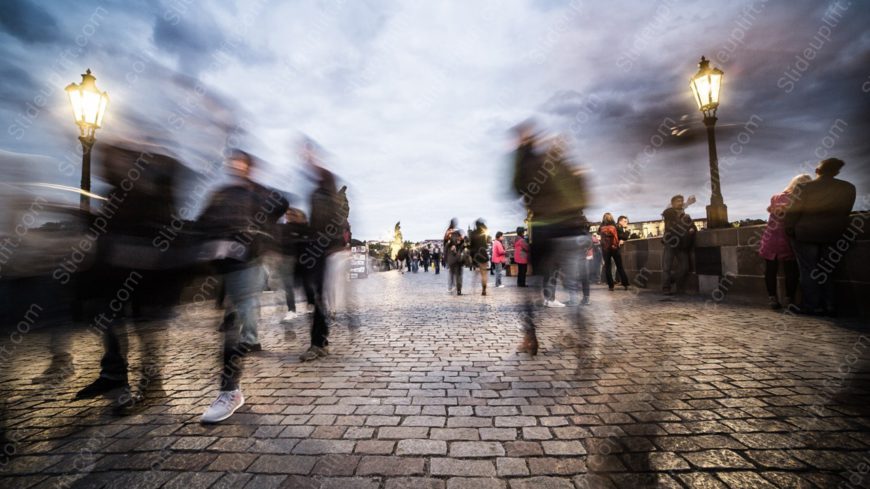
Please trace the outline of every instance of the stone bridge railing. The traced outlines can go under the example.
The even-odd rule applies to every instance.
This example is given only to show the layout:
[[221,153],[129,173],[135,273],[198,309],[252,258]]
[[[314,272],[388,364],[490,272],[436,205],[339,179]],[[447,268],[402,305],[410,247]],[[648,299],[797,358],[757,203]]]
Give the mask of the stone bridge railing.
[[[696,246],[692,254],[692,269],[688,282],[688,292],[705,296],[712,301],[739,301],[767,305],[767,295],[764,283],[764,261],[758,254],[758,248],[765,225],[699,231],[696,241]],[[849,227],[834,243],[825,255],[829,263],[836,266],[832,275],[836,288],[839,313],[845,316],[870,317],[870,228],[870,212],[853,213]],[[650,238],[626,241],[622,252],[624,264],[632,285],[643,288],[659,289],[661,284],[661,267],[662,243],[660,238]],[[819,274],[829,274],[827,262],[820,270]],[[780,270],[781,291],[783,278]]]

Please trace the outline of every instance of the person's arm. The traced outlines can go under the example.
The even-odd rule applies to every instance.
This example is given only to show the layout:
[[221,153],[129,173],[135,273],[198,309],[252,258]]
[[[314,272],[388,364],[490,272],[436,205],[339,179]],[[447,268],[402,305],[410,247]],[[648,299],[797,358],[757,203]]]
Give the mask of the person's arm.
[[804,185],[798,185],[795,189],[791,196],[791,202],[785,212],[783,219],[783,227],[787,236],[794,236],[797,222],[800,218],[803,212],[804,205],[803,203],[806,197],[803,193],[806,191]]

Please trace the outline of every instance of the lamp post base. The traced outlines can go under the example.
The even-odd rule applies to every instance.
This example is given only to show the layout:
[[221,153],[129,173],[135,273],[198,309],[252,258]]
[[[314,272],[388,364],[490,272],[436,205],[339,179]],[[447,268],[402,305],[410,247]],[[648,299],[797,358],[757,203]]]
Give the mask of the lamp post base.
[[707,228],[712,229],[730,227],[727,215],[727,206],[724,204],[719,204],[712,203],[706,207],[707,223]]

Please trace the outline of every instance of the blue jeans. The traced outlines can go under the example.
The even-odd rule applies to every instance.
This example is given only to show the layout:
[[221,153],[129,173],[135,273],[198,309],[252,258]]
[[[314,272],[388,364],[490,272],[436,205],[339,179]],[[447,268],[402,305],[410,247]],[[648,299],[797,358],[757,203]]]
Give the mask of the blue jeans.
[[835,311],[835,295],[833,269],[829,273],[818,266],[820,261],[824,256],[825,251],[829,249],[829,244],[802,242],[792,239],[791,244],[797,260],[799,269],[799,281],[802,294],[801,309],[811,312],[826,309],[830,311]]
[[259,343],[257,327],[259,316],[259,295],[262,291],[263,275],[263,269],[258,262],[251,262],[241,269],[229,272],[225,276],[226,298],[229,302],[229,306],[235,312],[240,325],[240,343],[255,344]]
[[504,267],[504,263],[495,263],[494,272],[495,270],[495,286],[497,287],[501,285],[502,285],[502,279]]

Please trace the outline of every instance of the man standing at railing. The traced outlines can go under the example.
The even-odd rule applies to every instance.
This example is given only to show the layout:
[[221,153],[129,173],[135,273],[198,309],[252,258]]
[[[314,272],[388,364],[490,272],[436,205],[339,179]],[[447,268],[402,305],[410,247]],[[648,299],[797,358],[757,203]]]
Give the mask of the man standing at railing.
[[[793,202],[784,218],[786,234],[790,236],[793,250],[798,262],[802,295],[801,313],[836,315],[835,297],[833,272],[840,259],[831,259],[833,255],[840,255],[844,252],[835,248],[848,226],[850,213],[856,199],[856,189],[853,184],[836,178],[845,163],[841,159],[831,158],[820,162],[816,169],[817,179],[797,186],[793,193]],[[826,261],[830,266],[821,266]]]

